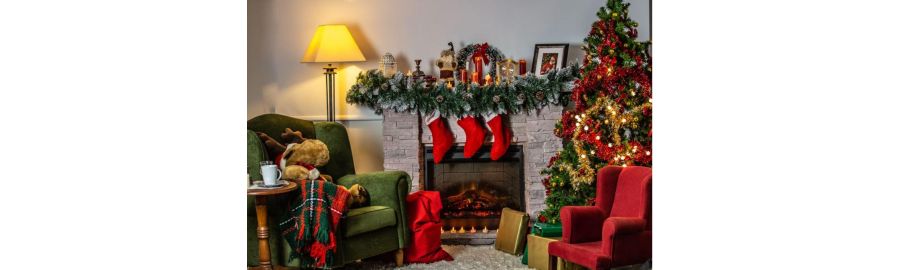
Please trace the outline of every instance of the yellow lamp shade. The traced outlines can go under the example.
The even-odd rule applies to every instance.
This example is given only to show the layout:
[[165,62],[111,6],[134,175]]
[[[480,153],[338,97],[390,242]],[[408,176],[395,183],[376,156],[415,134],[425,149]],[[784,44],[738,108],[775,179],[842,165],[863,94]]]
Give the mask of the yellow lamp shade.
[[327,63],[342,62],[357,62],[366,60],[348,29],[345,25],[319,25],[313,38],[309,45],[303,58],[302,62],[323,62]]

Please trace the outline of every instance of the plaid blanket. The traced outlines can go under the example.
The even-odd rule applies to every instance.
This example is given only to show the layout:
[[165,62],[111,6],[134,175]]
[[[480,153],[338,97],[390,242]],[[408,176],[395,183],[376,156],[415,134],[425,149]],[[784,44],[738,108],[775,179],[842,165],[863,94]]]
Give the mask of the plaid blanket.
[[299,183],[300,196],[293,200],[287,213],[283,220],[279,225],[283,235],[292,249],[290,260],[300,258],[300,267],[331,268],[336,250],[335,232],[342,216],[347,207],[349,192],[344,188],[329,182],[318,180],[304,180]]

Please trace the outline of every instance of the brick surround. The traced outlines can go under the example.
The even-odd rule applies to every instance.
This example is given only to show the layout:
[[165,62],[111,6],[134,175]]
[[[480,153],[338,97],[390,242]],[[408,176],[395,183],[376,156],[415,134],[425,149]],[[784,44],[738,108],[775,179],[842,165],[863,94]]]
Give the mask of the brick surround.
[[[509,115],[509,122],[513,134],[512,143],[524,145],[524,172],[525,202],[526,212],[534,218],[537,212],[544,208],[545,190],[541,182],[542,177],[540,172],[546,165],[549,160],[562,146],[561,139],[553,135],[555,125],[561,117],[563,107],[551,105],[529,114]],[[398,113],[390,111],[384,111],[383,130],[384,166],[385,170],[402,170],[410,174],[412,178],[412,192],[417,191],[424,186],[422,162],[423,144],[432,144],[432,136],[429,129],[422,125],[422,117],[412,113]],[[456,123],[457,117],[447,117],[448,123],[454,134],[456,143],[462,145],[465,141],[465,133]],[[488,134],[486,142],[492,141],[492,136]]]

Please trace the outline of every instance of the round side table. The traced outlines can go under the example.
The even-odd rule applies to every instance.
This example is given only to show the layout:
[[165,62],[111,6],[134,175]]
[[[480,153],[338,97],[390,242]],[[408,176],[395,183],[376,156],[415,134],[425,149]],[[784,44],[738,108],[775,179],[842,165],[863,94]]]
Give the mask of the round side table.
[[[248,189],[247,191],[248,195],[255,196],[255,205],[258,225],[257,229],[257,233],[259,248],[259,266],[247,268],[250,269],[270,270],[275,269],[271,263],[269,246],[268,241],[269,233],[269,229],[267,225],[267,207],[266,202],[267,196],[270,196],[282,194],[292,191],[298,188],[298,186],[295,182],[287,181],[287,185],[273,189]],[[278,267],[278,269],[282,269],[282,267]]]

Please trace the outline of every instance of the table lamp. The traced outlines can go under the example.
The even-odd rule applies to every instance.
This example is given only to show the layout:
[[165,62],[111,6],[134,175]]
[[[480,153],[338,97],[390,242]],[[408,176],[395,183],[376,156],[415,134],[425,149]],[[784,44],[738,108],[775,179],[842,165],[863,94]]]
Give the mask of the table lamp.
[[335,68],[331,63],[346,62],[360,62],[366,60],[348,29],[345,25],[322,25],[318,26],[301,62],[308,63],[328,63],[324,68],[326,77],[327,117],[327,121],[335,122],[334,107]]

